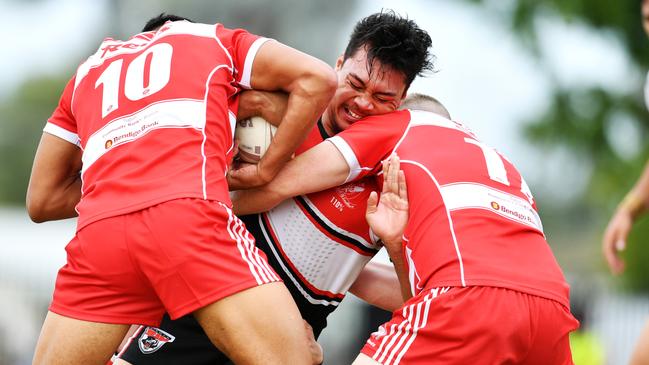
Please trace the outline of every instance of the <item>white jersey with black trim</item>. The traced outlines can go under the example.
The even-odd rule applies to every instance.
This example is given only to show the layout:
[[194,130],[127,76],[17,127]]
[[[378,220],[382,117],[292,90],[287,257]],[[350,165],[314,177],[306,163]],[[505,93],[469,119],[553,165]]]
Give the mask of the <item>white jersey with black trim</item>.
[[[326,317],[337,307],[368,261],[377,253],[381,246],[371,234],[365,218],[366,203],[370,193],[377,189],[376,180],[372,177],[319,192],[286,200],[272,210],[262,214],[241,217],[248,229],[255,237],[259,248],[265,252],[271,265],[284,281],[301,311],[302,315],[314,328],[316,335],[326,326]],[[297,150],[298,154],[329,137],[320,123],[309,135],[303,145]]]

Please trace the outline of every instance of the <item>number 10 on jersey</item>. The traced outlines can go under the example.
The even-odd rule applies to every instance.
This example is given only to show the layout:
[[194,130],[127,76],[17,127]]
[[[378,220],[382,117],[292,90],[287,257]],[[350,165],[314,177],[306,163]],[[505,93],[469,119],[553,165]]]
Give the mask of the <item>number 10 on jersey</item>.
[[[126,73],[123,87],[121,90],[127,99],[135,101],[156,93],[166,86],[170,79],[171,61],[173,47],[167,43],[160,43],[152,46],[143,52],[130,62],[126,68]],[[109,64],[94,84],[96,89],[102,84],[102,119],[119,108],[120,82],[124,60],[118,59]]]

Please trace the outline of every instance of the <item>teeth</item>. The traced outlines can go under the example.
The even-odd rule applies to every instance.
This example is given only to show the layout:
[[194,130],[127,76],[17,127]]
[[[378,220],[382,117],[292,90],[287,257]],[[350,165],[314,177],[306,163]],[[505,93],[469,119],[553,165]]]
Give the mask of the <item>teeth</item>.
[[348,110],[349,114],[354,118],[356,119],[360,119],[361,117],[361,116],[355,113],[350,110]]

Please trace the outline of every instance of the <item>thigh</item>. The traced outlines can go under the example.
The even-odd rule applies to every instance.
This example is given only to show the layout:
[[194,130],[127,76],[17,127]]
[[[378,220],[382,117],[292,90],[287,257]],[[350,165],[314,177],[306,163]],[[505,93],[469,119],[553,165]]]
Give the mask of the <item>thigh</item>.
[[95,364],[102,365],[106,364],[128,329],[128,325],[118,325],[85,321],[62,316],[52,312],[48,312],[36,347],[33,364],[62,365],[91,365]]
[[131,336],[117,357],[128,364],[139,365],[173,365],[177,364],[198,365],[219,365],[232,364],[225,355],[214,346],[193,316],[189,315],[172,321],[166,314],[159,327],[140,326],[136,332]]
[[217,346],[236,364],[264,364],[268,365],[281,364],[313,364],[308,348],[310,343],[300,313],[283,283],[270,283],[245,290],[222,299],[196,311],[195,316],[211,340]]
[[87,321],[124,324],[144,324],[157,325],[164,312],[163,306],[149,282],[143,275],[132,259],[132,253],[128,245],[128,236],[146,234],[141,225],[133,224],[130,215],[106,218],[90,224],[80,230],[66,247],[67,257],[66,265],[61,268],[58,273],[50,311],[69,317]]
[[131,235],[129,245],[131,251],[136,252],[135,261],[149,281],[172,319],[179,318],[209,304],[248,288],[281,280],[268,264],[265,255],[256,248],[253,238],[242,223],[227,206],[217,202],[197,199],[176,199],[142,211],[139,218],[148,225],[148,233],[143,235]]

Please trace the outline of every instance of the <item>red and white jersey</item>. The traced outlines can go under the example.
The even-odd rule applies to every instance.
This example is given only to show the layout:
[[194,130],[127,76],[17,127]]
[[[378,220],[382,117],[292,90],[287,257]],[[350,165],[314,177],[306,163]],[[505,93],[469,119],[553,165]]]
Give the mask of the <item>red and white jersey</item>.
[[[268,212],[260,215],[262,231],[272,250],[272,254],[281,268],[273,265],[278,272],[284,271],[308,302],[312,304],[337,306],[368,261],[377,253],[381,246],[377,242],[377,238],[372,236],[365,218],[366,203],[371,191],[377,191],[375,178],[368,178],[323,191],[288,199]],[[321,142],[328,137],[319,122],[296,152],[299,154]]]
[[266,40],[240,29],[230,30],[219,24],[211,25],[181,21],[167,23],[157,31],[138,34],[126,41],[106,39],[95,53],[79,66],[75,75],[65,88],[58,107],[43,130],[78,145],[83,149],[82,182],[82,198],[76,208],[79,214],[78,229],[96,220],[137,210],[176,198],[187,197],[215,200],[230,204],[225,175],[232,148],[235,117],[228,109],[228,101],[242,88],[249,88],[252,63],[259,48]]
[[350,180],[376,173],[380,167],[380,162],[395,151],[401,159],[401,167],[405,172],[408,188],[410,218],[404,237],[404,254],[408,264],[411,289],[414,296],[425,289],[448,286],[490,286],[507,288],[555,300],[568,306],[568,285],[544,237],[543,230],[532,195],[527,185],[512,163],[492,148],[483,143],[465,126],[433,113],[403,110],[387,115],[367,118],[328,140],[337,146],[350,165]]

